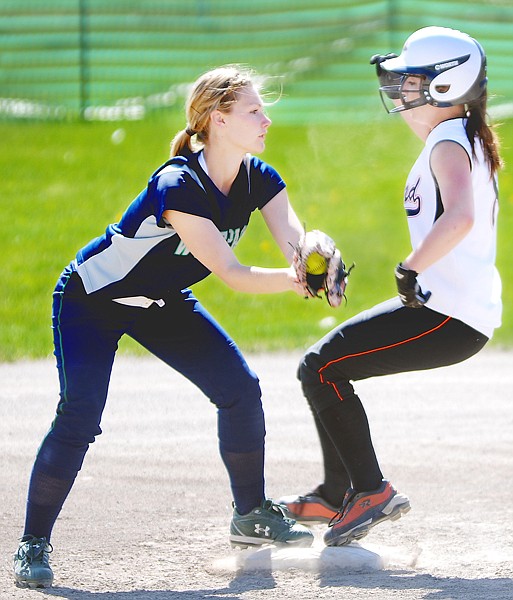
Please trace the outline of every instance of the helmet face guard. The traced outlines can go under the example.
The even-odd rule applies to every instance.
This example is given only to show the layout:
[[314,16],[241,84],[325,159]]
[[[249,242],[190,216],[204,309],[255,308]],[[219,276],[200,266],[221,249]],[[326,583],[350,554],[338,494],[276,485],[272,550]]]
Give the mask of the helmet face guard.
[[[422,76],[413,76],[406,74],[398,74],[399,83],[391,85],[380,85],[379,90],[382,103],[386,111],[390,114],[404,111],[412,109],[429,103],[429,83],[426,82],[426,78]],[[405,84],[413,79],[419,80],[416,88],[409,87],[407,91],[404,88]],[[412,98],[413,93],[417,95]],[[398,99],[398,103],[393,101]]]
[[[379,90],[381,98],[387,112],[392,113],[399,112],[427,104],[442,108],[468,103],[479,98],[485,93],[487,83],[485,54],[479,43],[469,36],[458,31],[440,27],[427,27],[412,34],[406,42],[401,55],[376,55],[371,58],[371,64],[375,64],[380,85]],[[415,78],[418,79],[418,89],[405,89],[405,84]],[[412,98],[413,92],[417,92],[416,96]]]
[[[417,89],[410,89],[408,93],[418,92],[418,97],[411,100],[406,100],[405,93],[403,93],[403,86],[410,76],[409,73],[390,71],[382,68],[381,64],[386,61],[399,56],[395,54],[389,54],[385,55],[374,55],[369,62],[376,65],[376,71],[380,85],[379,90],[380,95],[384,108],[389,114],[406,110],[424,105],[428,102],[426,98],[429,86],[425,83],[426,77],[418,75],[419,84]],[[395,103],[394,100],[400,100],[402,103]]]

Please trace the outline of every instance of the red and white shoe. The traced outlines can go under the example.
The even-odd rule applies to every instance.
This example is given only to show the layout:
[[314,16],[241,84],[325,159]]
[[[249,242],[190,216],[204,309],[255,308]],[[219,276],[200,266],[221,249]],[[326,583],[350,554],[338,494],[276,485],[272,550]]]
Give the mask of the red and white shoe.
[[327,546],[342,546],[364,537],[373,526],[385,520],[395,520],[410,510],[410,502],[406,496],[398,493],[388,480],[383,480],[381,486],[374,491],[357,493],[350,488],[346,494],[341,510],[331,521],[328,529],[324,535],[324,541]]
[[319,489],[319,487],[303,496],[288,496],[280,498],[276,502],[284,507],[288,516],[299,522],[324,523],[329,523],[339,512],[338,508],[328,503],[321,495]]

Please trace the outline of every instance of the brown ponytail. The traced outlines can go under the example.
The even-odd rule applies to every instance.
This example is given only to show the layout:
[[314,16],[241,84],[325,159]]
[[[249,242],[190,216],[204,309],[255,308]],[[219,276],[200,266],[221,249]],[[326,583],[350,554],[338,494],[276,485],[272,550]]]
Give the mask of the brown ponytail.
[[487,118],[487,96],[485,92],[479,99],[474,101],[468,105],[468,118],[466,126],[466,132],[475,156],[475,145],[476,137],[479,139],[482,145],[485,157],[489,165],[491,176],[494,176],[497,171],[504,165],[500,153],[500,142],[495,130],[494,126],[489,124]]

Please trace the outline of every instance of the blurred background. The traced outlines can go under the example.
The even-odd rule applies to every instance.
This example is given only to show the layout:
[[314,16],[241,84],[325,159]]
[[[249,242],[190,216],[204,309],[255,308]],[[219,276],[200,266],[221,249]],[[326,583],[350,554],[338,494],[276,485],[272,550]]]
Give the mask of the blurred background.
[[286,95],[276,112],[282,122],[325,122],[374,111],[375,82],[363,66],[375,52],[399,51],[406,37],[414,30],[427,25],[439,24],[460,29],[477,38],[485,48],[490,62],[490,92],[496,96],[495,103],[513,102],[513,79],[511,75],[511,58],[513,54],[513,4],[511,0],[455,1],[423,0],[354,1],[342,0],[261,0],[255,3],[236,0],[50,0],[1,0],[0,5],[1,31],[0,43],[1,109],[3,115],[62,118],[81,116],[86,119],[141,119],[156,109],[181,107],[186,85],[206,69],[229,62],[245,62],[266,74],[276,76],[286,89]]
[[[501,203],[498,264],[504,281],[504,323],[492,343],[509,347],[513,342],[513,278],[511,229],[513,225],[512,139],[513,129],[513,2],[509,0],[456,1],[423,0],[356,1],[340,0],[260,0],[255,3],[225,0],[0,0],[0,252],[2,256],[0,310],[0,361],[51,354],[50,307],[52,289],[59,273],[80,247],[114,221],[145,184],[152,171],[167,159],[170,138],[185,125],[183,108],[188,86],[201,72],[231,62],[248,64],[267,77],[268,97],[280,99],[268,109],[273,122],[264,156],[286,179],[293,204],[308,229],[321,228],[334,237],[348,263],[356,262],[345,306],[335,312],[323,301],[304,301],[291,294],[255,296],[236,294],[212,277],[195,287],[198,295],[244,350],[258,351],[305,347],[341,320],[394,294],[393,266],[408,253],[409,239],[401,201],[405,178],[421,147],[397,116],[387,116],[380,103],[371,54],[399,52],[408,35],[422,26],[441,25],[460,29],[478,39],[487,53],[491,117],[498,123],[506,167],[501,176]],[[236,252],[243,263],[283,267],[283,260],[257,214]],[[140,352],[130,341],[123,341],[122,352]]]

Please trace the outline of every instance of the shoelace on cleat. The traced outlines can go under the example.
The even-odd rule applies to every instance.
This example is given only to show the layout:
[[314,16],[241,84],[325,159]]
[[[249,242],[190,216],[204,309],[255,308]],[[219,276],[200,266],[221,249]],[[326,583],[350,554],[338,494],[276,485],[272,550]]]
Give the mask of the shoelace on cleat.
[[264,501],[262,508],[267,511],[278,516],[286,522],[289,523],[293,522],[294,520],[287,517],[285,510],[286,510],[282,505],[274,503],[272,500],[268,499]]
[[322,494],[319,490],[319,487],[314,490],[307,493],[308,494],[298,496],[298,500],[301,502],[305,500],[307,501],[310,499],[317,499],[329,505],[330,507],[333,506]]
[[311,491],[304,495],[302,495],[298,496],[298,501],[302,502],[311,498],[317,498],[324,499],[321,495],[321,494],[315,491]]
[[53,549],[52,545],[47,542],[45,538],[35,538],[22,543],[17,552],[17,558],[20,560],[26,560],[29,564],[41,557],[44,561],[45,557],[45,553],[51,553]]
[[342,505],[338,512],[331,518],[329,524],[328,522],[328,527],[332,527],[338,522],[343,519],[348,510],[349,504],[357,494],[352,488],[349,488],[345,495]]

